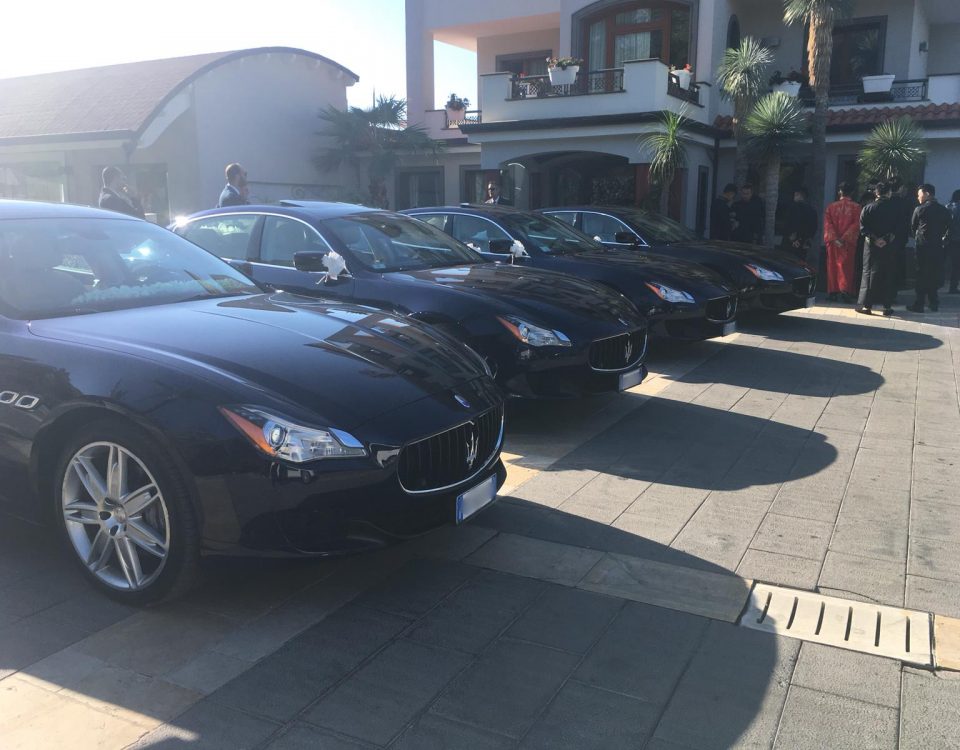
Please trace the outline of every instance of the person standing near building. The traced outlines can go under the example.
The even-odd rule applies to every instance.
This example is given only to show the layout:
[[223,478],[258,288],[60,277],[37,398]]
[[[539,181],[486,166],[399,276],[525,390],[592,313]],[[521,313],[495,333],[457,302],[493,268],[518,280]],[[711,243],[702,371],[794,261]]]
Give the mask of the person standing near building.
[[854,189],[849,183],[844,182],[840,184],[838,200],[830,204],[825,212],[823,240],[826,248],[827,259],[826,263],[828,299],[835,302],[841,294],[844,302],[851,302],[856,291],[855,272],[858,241],[860,236],[860,228],[861,206],[852,200],[851,195]]
[[861,213],[860,230],[865,239],[861,285],[856,311],[863,314],[871,314],[873,304],[883,304],[885,317],[893,314],[892,305],[895,294],[891,276],[893,259],[892,244],[895,239],[898,219],[895,206],[890,203],[891,191],[889,184],[881,182],[875,188],[876,200],[865,207]]
[[123,172],[116,166],[108,166],[102,170],[101,175],[102,186],[98,202],[100,208],[144,219],[145,214],[140,202],[129,186],[127,179]]
[[960,190],[954,190],[951,201],[946,207],[951,216],[950,224],[945,240],[946,256],[950,263],[950,281],[949,294],[960,294],[958,287],[960,280]]
[[807,257],[817,230],[818,222],[817,212],[808,201],[808,192],[806,188],[801,187],[794,191],[794,201],[787,207],[784,225],[784,232],[782,249],[805,261]]
[[217,208],[240,205],[245,205],[247,201],[244,196],[247,189],[247,171],[238,163],[231,163],[225,169],[226,185],[221,193],[217,206]]
[[720,195],[714,199],[711,210],[710,240],[729,241],[733,238],[734,215],[733,205],[736,194],[736,186],[732,184],[727,184]]
[[508,201],[502,196],[499,184],[491,180],[487,185],[484,203],[489,204],[510,205]]
[[928,300],[930,309],[935,312],[939,309],[938,290],[943,280],[943,240],[949,229],[951,216],[949,211],[935,200],[936,189],[932,184],[923,184],[917,191],[919,206],[914,210],[911,225],[916,241],[917,274],[916,285],[916,299],[913,305],[906,308],[912,312],[923,313],[925,304]]
[[741,187],[739,200],[734,203],[733,208],[735,223],[732,236],[735,241],[753,244],[762,244],[764,228],[765,210],[763,201],[753,193],[753,184],[747,183]]
[[908,188],[896,177],[890,184],[892,193],[891,202],[895,209],[898,219],[896,238],[893,244],[892,279],[894,294],[906,288],[907,268],[906,246],[910,235],[911,222],[916,203]]

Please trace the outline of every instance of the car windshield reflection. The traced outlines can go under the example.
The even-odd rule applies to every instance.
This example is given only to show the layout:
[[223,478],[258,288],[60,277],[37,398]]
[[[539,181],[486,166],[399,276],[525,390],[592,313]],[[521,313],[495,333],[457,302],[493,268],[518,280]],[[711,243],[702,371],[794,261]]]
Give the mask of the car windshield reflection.
[[628,212],[628,218],[644,236],[644,240],[651,244],[668,244],[702,240],[696,234],[678,222],[667,217],[639,212]]
[[578,232],[562,221],[549,216],[518,213],[505,216],[501,220],[512,231],[541,252],[547,254],[560,255],[587,251],[597,249],[600,245],[584,235]]
[[0,222],[0,311],[14,318],[37,318],[73,315],[201,299],[251,294],[260,292],[253,282],[216,257],[168,231],[145,222],[122,220],[74,218],[57,220],[22,219]]
[[323,224],[326,229],[338,238],[355,261],[368,270],[380,273],[437,268],[484,262],[481,256],[429,224],[409,218],[376,213],[354,215],[326,220]]

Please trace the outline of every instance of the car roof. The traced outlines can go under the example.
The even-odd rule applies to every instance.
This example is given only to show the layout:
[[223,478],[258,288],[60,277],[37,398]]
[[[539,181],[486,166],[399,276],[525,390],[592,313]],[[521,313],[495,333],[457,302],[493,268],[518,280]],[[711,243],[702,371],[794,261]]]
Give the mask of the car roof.
[[482,215],[505,215],[521,213],[527,213],[519,209],[509,206],[494,204],[478,204],[460,203],[462,204],[428,207],[419,207],[402,211],[401,213],[410,214],[433,212],[453,212]]
[[80,205],[33,201],[13,200],[0,199],[0,220],[17,219],[40,219],[91,218],[110,219],[139,220],[124,214]]
[[321,220],[335,218],[362,213],[379,213],[380,209],[355,204],[334,202],[283,200],[276,204],[250,204],[210,209],[190,214],[187,218],[191,220],[205,216],[212,216],[227,213],[269,213],[285,215],[305,219]]
[[547,207],[536,210],[540,212],[558,212],[563,211],[576,212],[589,211],[601,213],[616,214],[626,214],[634,212],[645,213],[644,210],[634,206],[615,206],[593,205],[569,205],[571,206],[553,207]]

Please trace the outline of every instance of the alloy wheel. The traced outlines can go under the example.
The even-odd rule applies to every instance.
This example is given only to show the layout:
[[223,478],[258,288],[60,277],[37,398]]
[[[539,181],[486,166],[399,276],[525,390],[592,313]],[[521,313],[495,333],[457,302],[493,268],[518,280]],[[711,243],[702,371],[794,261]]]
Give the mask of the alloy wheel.
[[144,463],[124,446],[110,442],[95,442],[82,447],[69,459],[62,484],[61,501],[66,530],[74,549],[87,569],[106,585],[121,591],[142,591],[157,579],[169,557],[170,545],[170,521],[168,509],[159,486]]

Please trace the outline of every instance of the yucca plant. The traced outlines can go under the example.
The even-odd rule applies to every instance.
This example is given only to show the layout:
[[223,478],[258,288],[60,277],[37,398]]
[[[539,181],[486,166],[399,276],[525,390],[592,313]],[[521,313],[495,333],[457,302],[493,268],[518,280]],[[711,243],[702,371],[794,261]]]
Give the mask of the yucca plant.
[[742,124],[753,106],[765,90],[768,80],[765,70],[773,60],[773,54],[754,38],[747,36],[742,39],[739,46],[727,49],[717,70],[717,81],[722,97],[733,102],[734,110],[733,129],[737,144],[735,163],[735,183],[741,186],[746,180],[748,169],[748,161]]
[[809,81],[815,96],[815,108],[811,123],[812,143],[811,175],[809,183],[812,203],[818,209],[823,205],[826,161],[826,131],[829,106],[829,92],[833,45],[833,32],[835,21],[852,17],[854,6],[854,0],[784,0],[784,22],[788,25],[808,25],[808,40],[807,44]]
[[808,132],[807,118],[799,101],[781,92],[775,92],[760,99],[747,117],[744,126],[747,136],[749,149],[765,166],[765,184],[764,195],[766,215],[764,243],[768,247],[774,244],[776,210],[779,197],[779,182],[783,147],[806,139]]
[[887,180],[916,172],[925,159],[927,152],[922,130],[910,117],[903,117],[898,119],[885,121],[875,126],[866,139],[858,157],[858,162],[865,177],[870,180]]
[[330,106],[320,112],[319,116],[324,124],[319,134],[330,139],[330,145],[322,149],[314,160],[315,166],[323,172],[337,170],[346,162],[354,171],[358,189],[363,190],[365,180],[368,194],[363,202],[374,207],[387,208],[386,179],[400,162],[403,155],[427,152],[437,153],[443,144],[430,138],[425,128],[419,125],[405,126],[406,102],[402,99],[381,96],[369,110],[353,106],[344,111]]
[[638,142],[640,149],[648,153],[650,160],[649,172],[651,177],[660,187],[660,213],[667,216],[670,192],[677,172],[686,167],[688,139],[684,136],[683,131],[686,121],[687,104],[683,104],[678,112],[666,110],[661,113],[660,124],[661,129],[639,136]]

